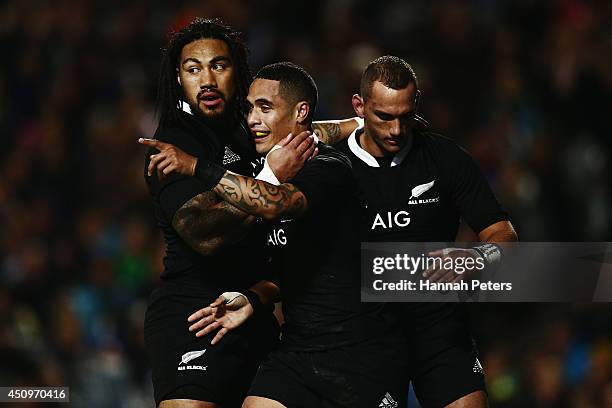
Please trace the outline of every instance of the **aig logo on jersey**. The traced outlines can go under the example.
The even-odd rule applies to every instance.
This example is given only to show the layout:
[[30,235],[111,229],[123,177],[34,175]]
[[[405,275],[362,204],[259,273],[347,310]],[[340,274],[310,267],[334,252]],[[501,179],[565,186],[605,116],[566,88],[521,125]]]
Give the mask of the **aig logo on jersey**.
[[280,224],[271,229],[268,233],[267,238],[267,246],[282,246],[287,245],[288,241],[288,233],[294,220],[292,219],[280,219]]
[[268,246],[272,245],[273,246],[282,246],[287,244],[287,238],[284,229],[280,228],[273,228],[268,234],[267,242]]
[[410,224],[411,220],[407,211],[401,210],[394,213],[391,211],[387,211],[384,217],[379,213],[376,214],[374,220],[373,224],[371,228],[373,230],[379,227],[383,229],[398,227],[405,227]]

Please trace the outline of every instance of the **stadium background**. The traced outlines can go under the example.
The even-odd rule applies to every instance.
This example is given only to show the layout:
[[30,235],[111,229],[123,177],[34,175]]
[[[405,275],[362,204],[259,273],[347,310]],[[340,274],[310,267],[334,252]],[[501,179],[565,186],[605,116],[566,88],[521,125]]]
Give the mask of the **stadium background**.
[[[196,16],[219,16],[245,32],[254,70],[271,61],[291,60],[305,67],[318,81],[321,97],[317,119],[353,116],[349,98],[357,89],[361,70],[368,61],[384,53],[398,54],[414,65],[423,94],[421,112],[437,131],[457,140],[475,156],[512,218],[522,241],[612,241],[610,161],[612,139],[607,121],[612,115],[612,3],[604,1],[450,1],[428,2],[330,0],[295,3],[269,0],[180,2],[116,1],[103,2],[7,0],[0,5],[0,42],[2,49],[0,76],[0,361],[0,385],[70,385],[74,407],[152,407],[152,393],[143,346],[142,324],[148,295],[160,272],[163,244],[155,228],[152,206],[143,181],[143,150],[135,141],[140,136],[151,136],[155,128],[153,109],[160,52],[169,29],[180,27]],[[475,306],[473,322],[487,375],[491,407],[612,407],[612,308],[607,304],[488,304]]]

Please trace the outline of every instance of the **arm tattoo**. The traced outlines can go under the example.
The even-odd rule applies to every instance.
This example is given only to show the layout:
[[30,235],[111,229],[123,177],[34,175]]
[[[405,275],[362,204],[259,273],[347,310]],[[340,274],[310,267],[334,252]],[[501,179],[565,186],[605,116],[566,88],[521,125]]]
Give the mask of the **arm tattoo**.
[[307,202],[305,196],[296,187],[291,184],[286,183],[279,186],[275,186],[262,181],[229,172],[227,172],[213,190],[228,202],[246,212],[253,215],[259,215],[269,220],[284,216],[290,217],[299,215],[306,211],[307,207]]
[[312,124],[313,129],[320,140],[324,143],[329,144],[333,144],[337,142],[341,139],[341,129],[339,123],[333,122],[318,122]]
[[203,255],[209,255],[213,253],[224,245],[239,240],[246,232],[255,219],[239,209],[224,201],[216,203],[217,198],[214,192],[208,191],[196,196],[189,200],[175,213],[172,224],[174,228],[185,242],[192,248]]

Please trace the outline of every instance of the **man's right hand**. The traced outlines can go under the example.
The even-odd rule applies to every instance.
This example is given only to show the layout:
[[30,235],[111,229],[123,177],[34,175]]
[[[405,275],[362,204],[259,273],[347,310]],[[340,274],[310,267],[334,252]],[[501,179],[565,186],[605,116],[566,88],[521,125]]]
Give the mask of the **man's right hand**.
[[160,179],[173,172],[188,176],[193,176],[197,162],[197,158],[188,154],[172,144],[165,143],[155,139],[139,138],[138,142],[142,144],[159,150],[159,153],[150,156],[150,161],[147,172],[150,177],[156,170]]
[[200,337],[212,332],[215,330],[220,329],[211,342],[211,346],[217,344],[227,332],[236,328],[243,324],[254,312],[253,308],[246,297],[238,292],[225,292],[212,303],[208,306],[197,311],[188,317],[188,322],[195,322],[189,327],[189,331],[202,330],[196,331],[196,337]]
[[270,151],[266,157],[266,161],[272,170],[279,182],[284,183],[292,179],[301,169],[307,160],[315,156],[318,151],[314,142],[314,138],[309,131],[305,131],[295,136],[290,134],[276,145],[281,147]]

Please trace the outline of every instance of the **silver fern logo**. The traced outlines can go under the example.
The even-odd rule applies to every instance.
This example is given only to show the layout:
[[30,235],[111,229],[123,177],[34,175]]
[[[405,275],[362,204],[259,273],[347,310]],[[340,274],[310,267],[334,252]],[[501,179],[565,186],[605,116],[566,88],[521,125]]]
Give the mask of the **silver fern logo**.
[[418,198],[425,193],[432,189],[435,183],[435,179],[430,182],[418,185],[411,190],[411,195],[408,201],[408,205],[426,204],[435,203],[439,202],[440,196],[432,198]]
[[178,365],[185,364],[203,355],[206,351],[206,349],[203,350],[195,351],[188,352],[182,355],[181,361]]
[[411,200],[414,198],[418,198],[420,196],[424,193],[432,188],[435,182],[435,180],[433,180],[433,181],[419,185],[418,185],[412,189],[411,193],[411,197],[408,199]]

